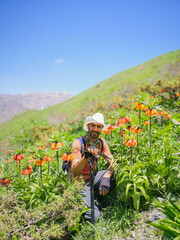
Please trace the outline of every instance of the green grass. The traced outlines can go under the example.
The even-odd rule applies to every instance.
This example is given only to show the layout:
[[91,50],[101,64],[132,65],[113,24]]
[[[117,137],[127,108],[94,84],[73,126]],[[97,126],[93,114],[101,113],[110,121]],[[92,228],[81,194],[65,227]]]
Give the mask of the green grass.
[[99,102],[111,102],[113,97],[118,95],[123,97],[136,92],[138,88],[138,86],[149,83],[152,83],[158,79],[162,79],[166,76],[166,72],[170,73],[172,77],[178,76],[177,75],[180,70],[180,49],[160,56],[152,59],[148,61],[137,66],[127,70],[116,74],[108,78],[89,89],[70,99],[64,102],[40,111],[35,111],[29,110],[21,114],[17,115],[11,120],[1,125],[0,126],[0,140],[4,140],[7,136],[11,136],[16,135],[26,127],[31,125],[32,120],[39,121],[43,121],[44,123],[55,124],[59,121],[59,116],[68,117],[75,114],[75,110],[79,111],[83,109],[89,109]]

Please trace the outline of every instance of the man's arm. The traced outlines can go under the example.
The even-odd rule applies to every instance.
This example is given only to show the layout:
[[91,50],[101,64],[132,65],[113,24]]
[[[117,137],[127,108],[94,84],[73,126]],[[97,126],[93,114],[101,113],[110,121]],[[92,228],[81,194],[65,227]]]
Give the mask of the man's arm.
[[[70,170],[72,173],[77,174],[84,168],[87,161],[86,157],[85,159],[85,153],[83,156],[81,153],[81,145],[79,140],[75,140],[72,145],[72,148],[76,149],[74,151],[75,158],[72,160]],[[87,148],[87,151],[94,156],[98,156],[98,152],[99,150],[95,148]]]
[[73,153],[75,156],[75,157],[72,161],[71,163],[70,170],[73,174],[77,174],[85,167],[86,161],[85,156],[82,156],[81,153],[81,144],[79,140],[77,138],[72,144],[72,148],[74,149]]

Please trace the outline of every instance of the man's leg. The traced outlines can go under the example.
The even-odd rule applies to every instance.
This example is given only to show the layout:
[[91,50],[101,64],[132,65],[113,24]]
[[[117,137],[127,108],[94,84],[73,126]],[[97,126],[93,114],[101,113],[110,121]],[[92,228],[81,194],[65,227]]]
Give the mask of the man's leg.
[[[87,208],[91,208],[91,196],[90,185],[91,184],[87,185],[85,190],[83,191],[82,196],[83,194],[83,198],[85,202],[85,204],[89,207]],[[99,216],[100,218],[100,212],[97,206],[97,202],[95,200],[94,203],[94,214],[95,218],[94,221],[96,221]],[[91,210],[88,210],[84,215],[85,220],[91,221]]]

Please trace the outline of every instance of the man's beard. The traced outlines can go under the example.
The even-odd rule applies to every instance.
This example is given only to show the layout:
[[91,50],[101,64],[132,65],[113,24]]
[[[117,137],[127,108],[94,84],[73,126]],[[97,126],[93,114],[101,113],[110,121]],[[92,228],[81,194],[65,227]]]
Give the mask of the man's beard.
[[93,131],[89,132],[90,137],[93,139],[97,139],[99,137],[100,133],[98,132]]

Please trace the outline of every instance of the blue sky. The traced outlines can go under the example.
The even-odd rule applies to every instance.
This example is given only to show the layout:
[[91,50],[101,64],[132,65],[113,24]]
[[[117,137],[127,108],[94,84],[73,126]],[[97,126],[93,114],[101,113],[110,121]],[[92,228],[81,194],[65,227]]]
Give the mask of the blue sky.
[[0,94],[15,94],[31,92],[64,91],[68,91],[75,95],[87,89],[101,81],[117,73],[142,63],[152,58],[180,48],[180,0],[153,0],[149,1],[143,0],[39,0],[0,0]]

